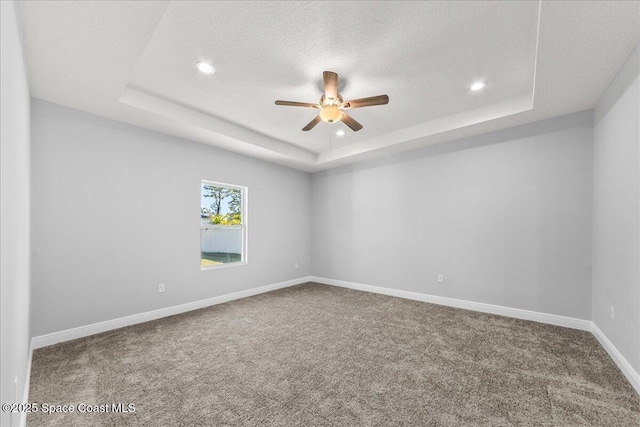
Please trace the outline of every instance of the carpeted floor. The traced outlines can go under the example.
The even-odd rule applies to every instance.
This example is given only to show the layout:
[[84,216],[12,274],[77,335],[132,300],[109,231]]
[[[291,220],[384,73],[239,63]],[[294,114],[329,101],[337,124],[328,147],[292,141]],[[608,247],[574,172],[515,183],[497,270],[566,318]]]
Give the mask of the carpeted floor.
[[29,414],[28,426],[514,426],[640,426],[640,398],[590,333],[536,323],[317,284],[305,284],[36,350],[33,357],[30,401],[56,405],[135,403],[135,413]]

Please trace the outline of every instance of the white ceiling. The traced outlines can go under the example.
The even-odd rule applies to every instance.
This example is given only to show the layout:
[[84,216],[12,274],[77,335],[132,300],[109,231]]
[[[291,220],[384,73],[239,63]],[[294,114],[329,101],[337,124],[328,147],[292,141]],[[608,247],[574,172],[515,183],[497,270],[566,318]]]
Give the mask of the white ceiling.
[[[314,171],[561,115],[593,107],[640,38],[640,2],[398,2],[276,2],[28,1],[20,3],[32,96],[103,116],[308,171]],[[389,105],[350,110],[350,114],[365,127],[356,134],[341,124],[320,123],[309,133],[300,130],[317,114],[316,110],[274,105],[276,99],[317,103],[322,93],[322,72],[326,69],[340,74],[340,92],[345,100],[383,94],[390,95]],[[200,74],[194,66],[200,60],[212,62],[217,72],[212,76]],[[487,80],[488,86],[482,92],[470,92],[469,85],[476,80]],[[347,131],[342,138],[334,134],[341,127]]]

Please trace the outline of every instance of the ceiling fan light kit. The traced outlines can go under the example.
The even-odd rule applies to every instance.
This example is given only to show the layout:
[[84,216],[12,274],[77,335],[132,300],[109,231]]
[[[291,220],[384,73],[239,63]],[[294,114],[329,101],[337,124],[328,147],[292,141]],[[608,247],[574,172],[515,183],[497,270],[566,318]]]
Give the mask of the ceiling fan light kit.
[[344,102],[341,95],[337,92],[338,88],[338,75],[330,71],[323,71],[323,77],[325,92],[320,99],[319,104],[306,103],[280,100],[275,101],[275,105],[293,106],[320,109],[319,114],[301,130],[305,131],[309,131],[321,121],[328,123],[333,123],[341,121],[354,131],[358,131],[364,127],[344,111],[346,109],[388,104],[390,98],[386,95],[382,95],[348,101]]
[[325,107],[321,109],[319,114],[323,122],[331,123],[342,120],[343,113],[338,107],[334,105],[330,105]]

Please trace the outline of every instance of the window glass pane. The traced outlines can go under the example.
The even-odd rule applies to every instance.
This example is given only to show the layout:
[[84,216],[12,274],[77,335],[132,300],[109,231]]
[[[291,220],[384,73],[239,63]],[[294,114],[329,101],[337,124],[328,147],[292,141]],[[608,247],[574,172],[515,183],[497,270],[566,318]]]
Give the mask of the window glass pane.
[[201,187],[201,219],[209,219],[209,223],[219,225],[238,225],[243,223],[242,214],[242,190],[236,188],[232,188],[209,182],[203,181]]
[[208,267],[226,263],[238,262],[242,261],[243,228],[234,228],[216,227],[214,228],[205,228],[201,229],[201,267]]

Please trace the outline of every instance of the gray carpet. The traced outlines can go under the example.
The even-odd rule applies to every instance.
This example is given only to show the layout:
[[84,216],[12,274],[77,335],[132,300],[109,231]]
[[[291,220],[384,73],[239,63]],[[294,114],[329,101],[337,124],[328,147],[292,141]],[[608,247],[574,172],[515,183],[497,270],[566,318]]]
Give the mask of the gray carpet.
[[63,404],[88,404],[135,403],[134,414],[29,414],[28,426],[497,426],[640,426],[640,398],[590,333],[553,326],[316,284],[306,284],[40,349],[33,356],[30,401]]

